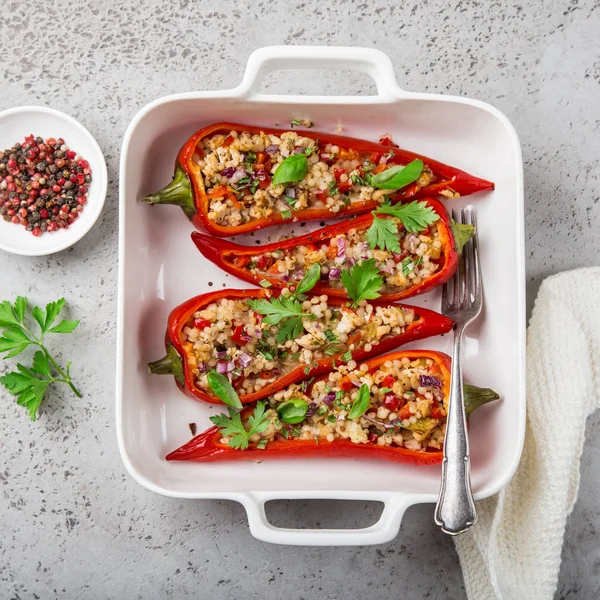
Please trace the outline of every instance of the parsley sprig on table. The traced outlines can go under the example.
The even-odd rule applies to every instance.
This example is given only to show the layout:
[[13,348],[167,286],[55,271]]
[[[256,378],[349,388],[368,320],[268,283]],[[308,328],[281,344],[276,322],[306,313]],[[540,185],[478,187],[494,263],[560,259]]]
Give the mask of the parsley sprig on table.
[[[61,320],[58,324],[54,324],[65,304],[65,298],[47,304],[45,310],[35,306],[28,314],[28,301],[26,297],[18,296],[13,306],[9,301],[0,302],[0,326],[3,330],[0,339],[0,352],[7,352],[4,359],[17,356],[30,346],[36,346],[40,349],[34,353],[32,366],[28,368],[21,363],[17,363],[17,369],[0,377],[0,382],[12,395],[17,396],[17,403],[27,409],[31,420],[36,421],[39,408],[49,385],[58,382],[66,383],[77,397],[82,397],[81,393],[74,385],[70,376],[71,361],[63,369],[44,345],[44,337],[50,333],[70,333],[79,325],[79,320]],[[28,322],[32,317],[37,323],[41,331],[38,336],[31,330]]]
[[276,337],[278,343],[283,343],[287,340],[299,337],[304,332],[303,318],[316,318],[314,314],[303,312],[302,302],[305,298],[304,294],[314,287],[320,278],[320,268],[319,264],[313,264],[308,270],[306,274],[296,287],[296,291],[290,295],[267,299],[249,300],[248,303],[255,311],[264,316],[263,322],[268,325],[278,325],[279,327]]

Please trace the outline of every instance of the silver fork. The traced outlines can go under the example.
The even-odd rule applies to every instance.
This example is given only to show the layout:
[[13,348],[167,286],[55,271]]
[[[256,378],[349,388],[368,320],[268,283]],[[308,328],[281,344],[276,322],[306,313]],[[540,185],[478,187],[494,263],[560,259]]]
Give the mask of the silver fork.
[[[450,281],[443,286],[442,297],[442,313],[455,321],[450,393],[446,432],[445,436],[441,486],[435,512],[435,522],[448,534],[457,535],[465,531],[476,522],[477,516],[471,489],[469,446],[467,434],[465,408],[463,400],[463,388],[461,358],[461,348],[464,329],[481,313],[482,303],[482,292],[481,275],[478,254],[477,229],[473,238],[464,247],[457,271],[452,279],[452,299],[450,300]],[[471,205],[461,210],[460,222],[456,218],[453,210],[452,217],[459,222],[476,226],[475,210]]]

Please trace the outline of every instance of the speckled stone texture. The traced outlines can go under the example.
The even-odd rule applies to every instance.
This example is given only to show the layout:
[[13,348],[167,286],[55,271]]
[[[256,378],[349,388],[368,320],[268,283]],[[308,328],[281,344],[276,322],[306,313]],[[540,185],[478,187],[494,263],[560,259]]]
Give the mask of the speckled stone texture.
[[[473,96],[498,106],[514,124],[522,141],[525,162],[528,308],[543,277],[564,269],[598,263],[599,182],[600,6],[597,0],[501,2],[428,0],[400,4],[391,0],[353,1],[221,1],[217,3],[163,0],[135,2],[81,1],[74,4],[4,0],[0,14],[0,109],[26,104],[45,104],[71,113],[90,129],[104,150],[109,170],[109,194],[103,215],[93,230],[73,248],[45,259],[0,255],[0,295],[5,299],[24,293],[38,303],[66,295],[72,317],[84,317],[79,333],[53,342],[74,360],[74,376],[86,393],[81,401],[60,390],[50,395],[42,418],[36,424],[1,390],[0,483],[0,598],[121,599],[197,598],[244,599],[465,598],[464,587],[452,541],[433,526],[431,505],[410,508],[397,540],[375,548],[297,548],[266,545],[251,538],[242,506],[226,501],[178,501],[157,496],[140,487],[126,474],[117,450],[114,420],[118,157],[122,136],[130,119],[147,102],[172,92],[233,87],[240,81],[247,57],[253,48],[271,44],[359,45],[380,48],[393,59],[400,84],[406,89]],[[580,498],[569,521],[557,598],[595,598],[600,594],[600,547],[596,538],[600,519],[600,417],[589,420]],[[356,527],[375,521],[378,513],[374,505],[325,502],[278,502],[270,514],[275,523]],[[304,73],[292,89],[281,76],[270,79],[272,90],[357,94],[370,84],[366,78]]]

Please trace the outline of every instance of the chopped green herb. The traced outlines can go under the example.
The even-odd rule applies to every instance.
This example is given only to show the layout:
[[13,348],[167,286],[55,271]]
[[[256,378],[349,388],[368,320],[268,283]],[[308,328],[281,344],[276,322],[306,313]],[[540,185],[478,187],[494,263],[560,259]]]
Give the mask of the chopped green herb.
[[257,449],[263,450],[266,446],[268,441],[267,439],[261,439],[256,445]]
[[333,196],[339,194],[339,191],[337,187],[337,183],[336,181],[332,181],[328,184],[329,192],[330,190],[330,195]]
[[257,157],[256,153],[252,151],[249,151],[245,153],[245,160],[250,163],[255,163],[257,159]]
[[411,273],[414,268],[414,265],[411,257],[406,257],[408,258],[403,259],[401,264],[402,266],[402,272],[405,277],[406,277]]
[[284,202],[285,202],[292,208],[294,208],[296,203],[296,199],[291,197],[284,197]]
[[259,283],[263,288],[268,288],[272,287],[272,283],[270,282],[266,279],[262,279]]
[[281,216],[283,219],[291,219],[292,217],[292,212],[289,210],[285,210],[280,212]]
[[345,392],[341,390],[337,390],[339,391],[336,391],[336,400],[341,400],[344,398],[345,394]]
[[342,355],[342,359],[347,363],[348,362],[352,359],[352,351],[348,350],[350,351],[348,351]]
[[392,391],[391,389],[387,387],[380,388],[379,392],[386,394]]
[[328,408],[325,406],[323,406],[319,408],[317,412],[317,415],[322,416],[328,412]]
[[324,354],[328,356],[332,356],[338,354],[339,350],[339,348],[335,347],[329,347],[324,350]]
[[325,393],[328,393],[332,391],[330,387],[329,386],[325,386],[324,389]]
[[301,432],[301,431],[299,428],[293,427],[291,431],[292,436],[296,437],[300,436]]
[[294,339],[300,336],[304,330],[302,318],[317,318],[313,313],[306,313],[302,312],[302,305],[295,297],[283,297],[276,298],[253,300],[249,300],[248,303],[255,311],[265,316],[262,321],[268,325],[279,325],[279,329],[276,336],[278,343],[282,343],[289,339]]
[[250,188],[252,193],[254,194],[258,188],[260,184],[260,182],[258,179],[254,179],[256,180],[253,180],[251,185]]
[[287,428],[283,428],[280,432],[282,436],[286,439],[288,439],[289,435]]
[[309,364],[308,366],[306,366],[304,370],[304,374],[309,374],[311,370],[311,368]]
[[295,126],[300,126],[302,123],[302,121],[298,119],[295,119],[290,121],[290,127],[292,128]]
[[353,184],[366,185],[368,185],[368,182],[364,179],[357,173],[354,173],[350,175],[350,179]]
[[337,420],[335,416],[330,414],[327,418],[328,422],[333,423]]
[[316,147],[306,147],[304,151],[307,157],[311,156],[313,153],[317,152],[318,148]]
[[336,343],[338,342],[338,338],[336,334],[330,329],[325,329],[324,334],[327,340],[331,343]]

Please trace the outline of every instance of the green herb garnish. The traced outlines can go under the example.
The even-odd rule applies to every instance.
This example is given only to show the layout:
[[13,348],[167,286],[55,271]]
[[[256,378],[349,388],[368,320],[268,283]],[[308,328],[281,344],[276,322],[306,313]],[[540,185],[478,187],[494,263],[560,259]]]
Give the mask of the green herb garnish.
[[285,210],[280,212],[282,219],[291,219],[292,217],[292,212],[289,210]]
[[347,363],[348,362],[352,359],[352,350],[351,352],[350,350],[343,354],[341,358]]
[[294,208],[296,203],[296,199],[291,197],[284,197],[284,202],[285,202],[292,208]]
[[349,296],[353,301],[353,306],[356,307],[361,300],[374,299],[381,297],[379,291],[383,285],[383,280],[376,266],[375,260],[371,258],[355,265],[349,270],[341,271],[341,280]]
[[334,415],[328,415],[327,420],[331,423],[335,423],[337,419],[336,418]]
[[339,390],[337,392],[336,390],[336,395],[335,399],[338,400],[342,400],[344,397],[346,392]]
[[306,147],[304,151],[304,152],[308,158],[309,157],[314,153],[317,152],[318,148],[316,147]]
[[215,371],[209,371],[207,375],[208,384],[213,393],[226,405],[241,409],[243,406],[237,393],[227,378],[222,374],[218,373]]
[[37,322],[41,331],[39,337],[32,332],[26,320],[28,301],[26,297],[18,296],[13,306],[9,301],[0,302],[0,326],[3,330],[0,340],[0,352],[7,352],[4,359],[16,356],[32,345],[41,348],[34,354],[32,367],[28,368],[18,362],[17,369],[0,377],[0,382],[12,395],[17,396],[17,404],[26,408],[31,420],[35,421],[42,401],[49,385],[58,382],[66,383],[77,397],[81,398],[82,394],[74,385],[70,376],[71,361],[63,369],[51,355],[43,342],[47,333],[70,333],[79,325],[79,320],[62,320],[57,324],[52,326],[65,305],[65,298],[47,304],[45,310],[35,306],[31,312],[31,317]]
[[335,181],[331,181],[328,185],[331,196],[339,194],[339,190],[337,187],[337,182]]
[[210,421],[217,426],[224,437],[230,437],[228,444],[230,447],[244,450],[248,448],[249,442],[249,438],[253,435],[265,431],[269,424],[269,417],[266,411],[264,402],[258,402],[252,414],[247,420],[249,427],[248,431],[241,419],[240,413],[236,412],[233,408],[228,408],[229,417],[225,414],[221,414],[210,417]]
[[375,175],[370,176],[369,181],[372,187],[379,189],[398,190],[417,180],[423,171],[424,166],[423,161],[419,159],[415,159],[406,166],[395,165]]
[[268,439],[262,439],[256,444],[256,448],[261,450],[265,449],[266,446],[268,441],[266,440]]
[[285,402],[278,406],[277,411],[279,417],[283,422],[291,424],[296,424],[301,422],[305,419],[308,408],[308,404],[305,400],[297,398],[293,398],[286,402]]
[[350,175],[350,179],[353,184],[366,185],[369,183],[358,174],[354,173]]
[[369,386],[364,382],[359,389],[358,395],[351,408],[347,416],[351,419],[356,419],[362,416],[367,410],[369,406],[370,400],[370,391]]
[[252,151],[249,151],[245,153],[245,160],[250,163],[255,163],[257,159],[257,157],[256,153]]
[[262,279],[259,283],[263,288],[268,288],[272,287],[272,283],[266,279]]
[[395,253],[400,253],[401,249],[398,236],[398,228],[393,219],[381,218],[374,214],[373,221],[366,234],[366,239],[372,249],[378,247],[384,250]]
[[331,329],[327,329],[323,332],[327,340],[331,343],[336,343],[339,341],[337,336]]
[[302,304],[296,299],[292,297],[281,297],[277,298],[252,300],[248,301],[249,306],[262,315],[264,315],[263,322],[268,325],[279,325],[279,329],[276,336],[277,342],[281,344],[289,339],[295,339],[303,333],[304,329],[302,321],[303,318],[317,318],[313,313],[306,313],[302,312]]
[[309,364],[308,366],[306,366],[304,370],[304,374],[309,374],[311,370],[311,368]]
[[308,170],[308,164],[307,157],[305,153],[290,155],[278,166],[274,174],[272,181],[274,185],[301,181],[305,177]]
[[293,128],[294,126],[298,126],[302,125],[302,120],[296,119],[290,121],[290,127]]
[[339,353],[339,348],[335,347],[329,347],[324,350],[324,354],[328,356],[333,356]]
[[315,263],[308,270],[304,276],[297,285],[296,288],[295,295],[299,295],[304,294],[312,289],[320,279],[321,270],[319,264]]
[[418,233],[426,229],[432,224],[438,221],[440,217],[426,201],[414,201],[407,204],[396,204],[392,206],[388,203],[384,203],[374,211],[374,214],[383,214],[390,215],[400,220],[407,232],[412,233]]

